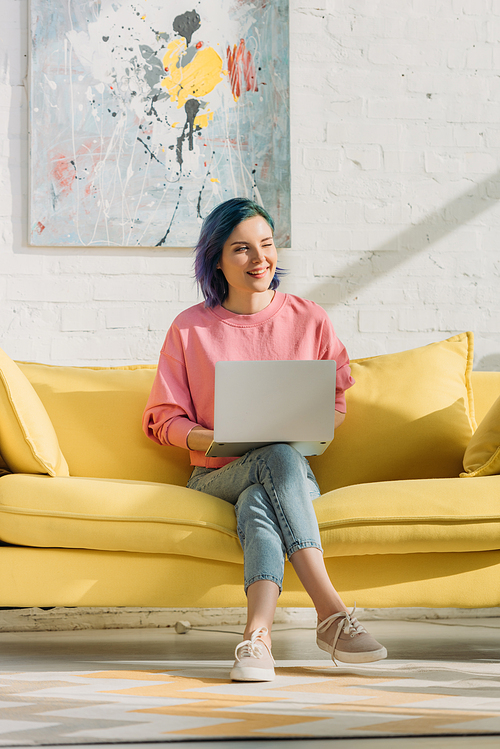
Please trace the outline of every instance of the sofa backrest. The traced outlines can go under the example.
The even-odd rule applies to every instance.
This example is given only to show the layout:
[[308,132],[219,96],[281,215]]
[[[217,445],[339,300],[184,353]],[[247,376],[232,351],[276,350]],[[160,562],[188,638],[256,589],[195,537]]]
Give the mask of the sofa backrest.
[[[472,363],[472,339],[465,334],[407,352],[352,361],[352,370],[357,384],[346,393],[348,416],[325,455],[309,459],[323,492],[345,485],[403,478],[458,476],[462,468],[462,458],[475,426],[470,379]],[[153,382],[156,366],[140,366],[109,368],[64,367],[25,363],[18,365],[36,390],[52,421],[71,475],[105,478],[115,478],[185,485],[191,471],[188,452],[184,449],[159,446],[145,436],[141,427],[142,414]],[[500,373],[473,373],[481,417],[500,389]]]
[[464,333],[448,339],[410,350],[351,361],[351,368],[356,384],[346,392],[347,417],[324,455],[309,460],[323,492],[352,484],[411,479],[457,477],[463,469],[463,456],[475,428],[472,388],[470,378],[473,361],[473,335]]
[[150,440],[142,431],[141,420],[156,370],[156,366],[139,366],[107,368],[64,367],[20,362],[20,367],[37,392],[53,423],[62,452],[68,463],[70,476],[112,478],[185,485],[191,472],[188,451],[180,448],[163,447]]

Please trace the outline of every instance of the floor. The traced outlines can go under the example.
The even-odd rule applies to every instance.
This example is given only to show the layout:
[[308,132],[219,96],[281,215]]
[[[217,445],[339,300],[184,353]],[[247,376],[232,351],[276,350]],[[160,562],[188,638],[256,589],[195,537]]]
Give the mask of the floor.
[[[236,645],[240,640],[241,627],[193,629],[184,634],[178,634],[172,629],[146,629],[0,633],[0,669],[6,671],[50,671],[91,669],[102,667],[102,661],[132,664],[149,662],[153,664],[167,654],[170,660],[229,660]],[[455,658],[472,662],[498,661],[500,657],[500,618],[425,621],[371,621],[364,624],[387,648],[391,658],[447,660]],[[291,749],[393,749],[449,749],[473,748],[486,749],[500,746],[500,736],[462,737],[327,740],[285,740]],[[273,654],[277,660],[316,660],[329,657],[317,649],[311,629],[295,629],[287,625],[277,625],[273,631]],[[168,749],[266,749],[284,746],[283,740],[195,742],[168,742]],[[133,744],[133,749],[151,749],[152,744]],[[130,749],[131,744],[113,744],[113,749]]]

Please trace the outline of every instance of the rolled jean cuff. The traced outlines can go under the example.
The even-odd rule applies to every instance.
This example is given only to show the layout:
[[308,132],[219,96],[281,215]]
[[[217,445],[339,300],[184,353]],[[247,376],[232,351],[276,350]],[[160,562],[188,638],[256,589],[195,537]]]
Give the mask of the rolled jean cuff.
[[244,589],[246,594],[250,585],[258,581],[263,580],[267,580],[273,582],[277,585],[279,589],[280,595],[282,591],[282,580],[280,580],[274,576],[270,575],[263,574],[261,575],[256,575],[252,577],[249,581],[245,581],[245,585]]
[[296,551],[306,548],[316,548],[323,553],[323,550],[321,546],[317,541],[313,540],[307,541],[298,541],[293,544],[287,551],[288,560]]

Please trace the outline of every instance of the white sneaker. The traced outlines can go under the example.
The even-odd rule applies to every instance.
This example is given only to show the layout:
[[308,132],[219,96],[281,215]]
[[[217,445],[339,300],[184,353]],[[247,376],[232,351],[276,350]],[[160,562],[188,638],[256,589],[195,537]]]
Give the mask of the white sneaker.
[[269,648],[262,637],[268,634],[268,629],[264,627],[252,632],[250,640],[245,640],[238,645],[235,650],[235,655],[236,659],[233,667],[230,673],[230,678],[234,681],[272,681],[275,677],[275,673],[274,669],[275,663]]

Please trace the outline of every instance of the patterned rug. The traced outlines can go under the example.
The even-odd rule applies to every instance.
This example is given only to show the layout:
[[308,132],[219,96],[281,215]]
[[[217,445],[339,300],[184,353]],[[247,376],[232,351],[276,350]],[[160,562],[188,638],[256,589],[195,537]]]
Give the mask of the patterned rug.
[[0,746],[26,746],[126,742],[162,742],[186,740],[383,737],[500,734],[500,664],[493,662],[478,664],[434,661],[405,662],[392,660],[358,667],[336,667],[324,661],[308,661],[307,665],[294,661],[278,661],[276,681],[263,684],[234,684],[227,679],[229,662],[162,662],[161,667],[137,669],[123,664],[123,670],[5,673],[0,676]]

